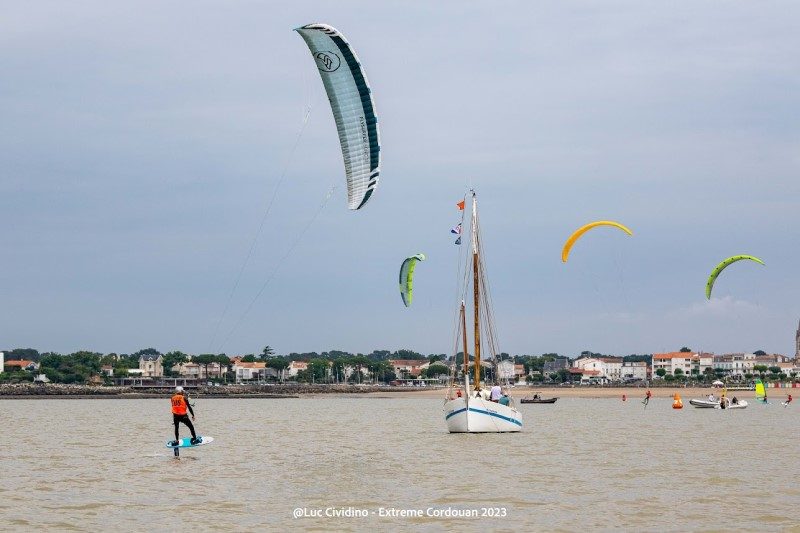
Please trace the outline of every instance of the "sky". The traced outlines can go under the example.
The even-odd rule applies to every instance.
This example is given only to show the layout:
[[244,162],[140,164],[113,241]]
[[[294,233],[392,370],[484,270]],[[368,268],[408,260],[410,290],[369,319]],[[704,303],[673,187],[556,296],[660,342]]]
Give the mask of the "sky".
[[[425,353],[453,353],[458,252],[449,229],[460,220],[455,204],[473,186],[477,192],[500,350],[514,354],[599,352],[619,355],[693,349],[719,353],[761,350],[792,355],[800,311],[798,224],[800,220],[800,32],[800,4],[789,1],[615,1],[267,2],[243,1],[107,2],[7,2],[0,9],[0,248],[0,348],[28,347],[65,353],[81,349],[125,354],[147,347],[196,353],[259,353],[266,344],[280,353],[337,350],[358,353],[406,348]],[[342,158],[331,112],[312,58],[293,27],[321,21],[340,29],[355,49],[367,73],[378,113],[382,155],[380,185],[364,210],[347,210]],[[594,230],[576,244],[566,265],[560,262],[561,246],[574,229],[597,218],[620,221],[634,231],[633,237],[607,227]],[[429,258],[416,269],[413,306],[402,306],[396,274],[404,257],[422,252]],[[705,280],[718,261],[735,254],[753,254],[767,263],[738,262],[720,275],[710,302],[704,298]]]

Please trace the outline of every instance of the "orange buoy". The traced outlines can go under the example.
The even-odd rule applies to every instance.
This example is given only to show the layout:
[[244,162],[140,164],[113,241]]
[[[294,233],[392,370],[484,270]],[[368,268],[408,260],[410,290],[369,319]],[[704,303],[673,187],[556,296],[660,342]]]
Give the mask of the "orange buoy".
[[682,409],[683,405],[679,394],[675,393],[673,397],[673,401],[672,408],[675,409]]

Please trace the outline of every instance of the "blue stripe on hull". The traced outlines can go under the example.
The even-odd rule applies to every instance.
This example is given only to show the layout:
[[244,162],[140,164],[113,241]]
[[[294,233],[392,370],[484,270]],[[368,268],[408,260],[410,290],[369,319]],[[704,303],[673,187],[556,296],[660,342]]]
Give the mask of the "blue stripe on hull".
[[[470,412],[474,412],[479,414],[483,414],[499,418],[508,421],[517,425],[521,427],[522,425],[521,421],[495,413],[489,412],[489,411],[472,408],[468,408]],[[461,413],[467,410],[465,407],[461,409],[457,410],[450,413],[446,416],[446,420],[453,416]]]

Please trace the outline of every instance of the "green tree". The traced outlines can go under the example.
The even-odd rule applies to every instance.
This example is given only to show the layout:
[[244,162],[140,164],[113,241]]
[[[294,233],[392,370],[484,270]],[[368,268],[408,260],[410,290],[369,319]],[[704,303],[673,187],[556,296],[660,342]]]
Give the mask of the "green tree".
[[308,373],[308,378],[313,382],[317,382],[322,383],[328,380],[328,375],[329,365],[328,360],[319,358],[309,360],[307,369]]
[[396,379],[393,366],[387,360],[379,360],[377,361],[371,361],[368,368],[376,382],[379,381],[385,383]]
[[6,351],[4,356],[5,360],[10,361],[28,360],[36,362],[39,362],[40,357],[40,353],[36,350],[32,348],[16,348],[9,351]]
[[393,359],[419,360],[426,359],[426,357],[422,354],[411,350],[405,349],[400,349],[395,352]]
[[189,358],[186,354],[180,351],[172,351],[164,355],[162,359],[162,366],[166,375],[170,376],[179,374],[177,371],[173,371],[173,367],[187,362]]
[[153,348],[147,348],[138,351],[131,355],[137,359],[137,361],[140,356],[147,355],[163,355],[159,351]]
[[676,370],[675,368],[674,375],[677,376],[681,376],[685,373],[684,372],[682,369],[678,368]]
[[664,368],[660,368],[656,370],[656,373],[659,377],[664,378],[667,373],[667,372]]
[[218,354],[215,361],[220,365],[220,369],[225,383],[228,383],[229,373],[231,373],[232,362],[230,358],[225,354]]
[[244,362],[253,363],[251,362],[256,362],[256,358],[255,355],[251,354],[249,354],[242,357],[241,361]]
[[289,368],[289,363],[286,359],[279,357],[269,359],[266,365],[269,368],[275,369],[279,376],[280,381],[283,383],[284,379],[285,370]]
[[266,359],[272,356],[275,352],[273,348],[268,345],[267,344],[262,351],[262,359]]
[[218,356],[215,354],[202,354],[192,357],[192,362],[193,362],[204,367],[204,374],[206,379],[210,378],[209,377],[208,368],[212,363],[218,362],[217,359]]
[[692,352],[692,349],[685,346],[678,351],[684,353],[688,353]]
[[757,350],[753,352],[754,355],[759,356],[763,356],[767,355],[765,351],[761,350]]

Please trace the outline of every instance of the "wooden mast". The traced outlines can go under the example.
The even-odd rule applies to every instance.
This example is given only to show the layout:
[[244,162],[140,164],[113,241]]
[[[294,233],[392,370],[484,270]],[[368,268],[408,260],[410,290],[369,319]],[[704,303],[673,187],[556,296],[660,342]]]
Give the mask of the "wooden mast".
[[473,254],[473,283],[474,305],[474,330],[475,372],[474,383],[476,389],[480,388],[480,337],[479,290],[479,266],[477,225],[477,204],[475,192],[472,190],[472,233],[471,237]]
[[460,314],[461,322],[461,327],[463,334],[463,372],[466,378],[468,374],[468,365],[467,334],[466,330],[465,307],[465,303],[462,299],[461,306]]
[[465,303],[462,299],[460,311],[460,319],[463,338],[463,365],[464,389],[465,399],[468,401],[470,394],[468,364],[467,335],[466,328],[465,307]]

